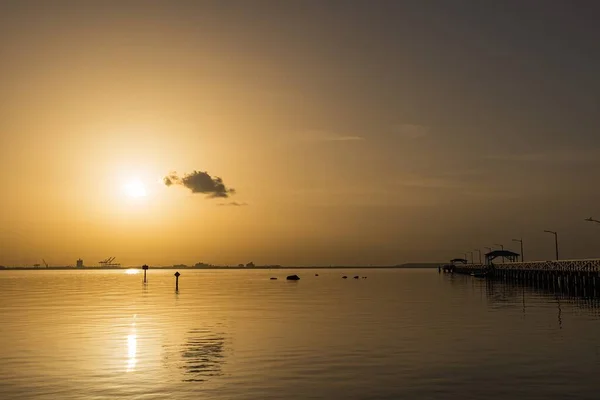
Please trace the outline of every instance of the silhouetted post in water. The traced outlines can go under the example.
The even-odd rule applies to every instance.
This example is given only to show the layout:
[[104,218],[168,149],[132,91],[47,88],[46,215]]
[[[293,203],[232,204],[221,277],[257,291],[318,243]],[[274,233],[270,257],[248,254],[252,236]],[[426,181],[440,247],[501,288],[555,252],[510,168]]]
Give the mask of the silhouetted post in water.
[[178,272],[177,271],[174,275],[176,278],[176,291],[178,291],[178,281],[180,275],[182,275]]
[[523,240],[521,239],[512,239],[512,241],[519,242],[520,242],[521,252],[521,262],[524,262],[524,258],[523,245]]
[[143,265],[142,268],[144,272],[144,274],[143,283],[147,283],[146,275],[147,269],[148,271],[148,267],[147,265]]
[[555,238],[555,250],[556,260],[559,260],[559,256],[558,245],[557,233],[556,231],[544,230],[545,233],[549,233],[554,234]]

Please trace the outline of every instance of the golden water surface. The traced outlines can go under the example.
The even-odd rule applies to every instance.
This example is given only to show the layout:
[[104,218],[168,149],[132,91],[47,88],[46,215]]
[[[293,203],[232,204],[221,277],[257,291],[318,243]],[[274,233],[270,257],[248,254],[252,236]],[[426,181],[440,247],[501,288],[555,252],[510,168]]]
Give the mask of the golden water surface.
[[[0,349],[0,399],[103,399],[126,398],[153,399],[399,399],[404,398],[427,399],[597,399],[600,365],[600,319],[596,301],[561,298],[525,288],[461,276],[450,277],[433,270],[350,269],[346,270],[181,270],[179,293],[175,292],[173,270],[148,270],[148,284],[144,285],[140,270],[80,271],[0,271],[1,344]],[[302,278],[296,282],[285,281],[285,276],[296,272]]]

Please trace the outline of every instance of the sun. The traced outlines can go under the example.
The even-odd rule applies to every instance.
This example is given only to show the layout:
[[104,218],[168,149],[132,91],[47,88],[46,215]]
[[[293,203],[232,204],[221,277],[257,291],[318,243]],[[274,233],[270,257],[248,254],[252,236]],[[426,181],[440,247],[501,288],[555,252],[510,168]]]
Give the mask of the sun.
[[129,197],[134,198],[139,198],[147,196],[147,192],[144,184],[138,179],[135,179],[123,185],[123,189],[125,194]]

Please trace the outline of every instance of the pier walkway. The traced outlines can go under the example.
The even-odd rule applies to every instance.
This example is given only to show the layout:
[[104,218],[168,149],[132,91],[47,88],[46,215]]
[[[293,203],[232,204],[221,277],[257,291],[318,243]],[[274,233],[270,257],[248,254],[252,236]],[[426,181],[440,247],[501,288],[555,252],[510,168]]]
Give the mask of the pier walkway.
[[486,264],[454,264],[454,272],[462,273],[481,272],[488,270],[494,270],[497,272],[524,271],[555,272],[600,272],[600,259],[578,259],[574,260],[542,261],[520,262],[494,263]]
[[587,296],[600,296],[600,259],[588,259],[545,261],[517,262],[494,263],[486,258],[487,264],[470,264],[462,262],[452,262],[443,266],[444,272],[464,274],[511,282],[517,282],[559,291]]

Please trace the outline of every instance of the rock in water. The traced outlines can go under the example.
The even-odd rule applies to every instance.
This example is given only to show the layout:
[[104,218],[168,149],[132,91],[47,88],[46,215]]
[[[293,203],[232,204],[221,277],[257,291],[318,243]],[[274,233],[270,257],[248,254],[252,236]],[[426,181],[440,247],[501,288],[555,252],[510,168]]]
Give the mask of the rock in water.
[[271,277],[270,280],[277,280],[277,278],[275,277]]
[[287,280],[292,280],[296,281],[300,279],[301,278],[297,275],[291,275],[286,277]]
[[346,279],[347,279],[347,276],[344,276],[341,278]]

